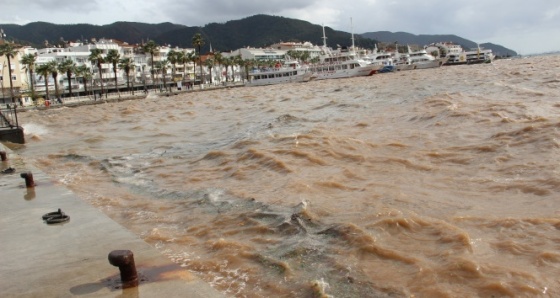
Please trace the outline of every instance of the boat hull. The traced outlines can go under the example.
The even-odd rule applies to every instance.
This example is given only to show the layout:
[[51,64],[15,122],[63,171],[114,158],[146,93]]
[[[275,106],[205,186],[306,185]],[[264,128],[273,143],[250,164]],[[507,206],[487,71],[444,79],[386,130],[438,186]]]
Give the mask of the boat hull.
[[343,70],[342,65],[332,64],[330,65],[320,65],[316,66],[311,69],[317,80],[346,78],[364,76],[370,76],[374,74],[380,70],[383,66],[375,65],[365,65],[357,67],[344,69]]
[[313,79],[314,77],[312,72],[306,69],[282,69],[278,70],[258,72],[251,73],[249,76],[249,82],[245,84],[248,86],[259,86],[280,84],[293,83],[303,82],[307,82]]

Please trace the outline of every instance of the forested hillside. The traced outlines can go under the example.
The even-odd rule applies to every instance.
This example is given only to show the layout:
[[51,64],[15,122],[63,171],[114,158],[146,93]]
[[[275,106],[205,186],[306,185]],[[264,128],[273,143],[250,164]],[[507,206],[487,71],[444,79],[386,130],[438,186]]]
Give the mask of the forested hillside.
[[[26,45],[30,45],[41,48],[47,42],[51,45],[63,45],[64,41],[88,40],[105,38],[121,40],[133,44],[138,44],[152,39],[158,44],[176,46],[185,48],[192,47],[192,37],[200,32],[205,42],[203,52],[208,51],[211,45],[213,50],[222,51],[229,51],[244,47],[264,47],[274,43],[285,41],[308,42],[319,45],[323,43],[323,30],[322,26],[300,20],[276,16],[262,15],[255,15],[243,19],[230,21],[223,23],[211,23],[201,27],[191,27],[169,23],[153,24],[130,22],[117,22],[103,26],[86,24],[60,25],[42,22],[35,22],[24,25],[0,24],[0,28],[4,29],[7,35],[7,39]],[[474,42],[452,35],[415,35],[403,32],[393,33],[386,31],[382,32],[371,32],[354,36],[354,43],[358,46],[371,49],[379,41],[392,42],[397,41],[401,44],[411,44],[424,45],[432,42],[445,41],[453,41],[467,48],[477,46]],[[325,31],[327,38],[327,45],[334,48],[338,46],[350,46],[352,42],[352,33],[337,31],[325,26]],[[482,44],[497,53],[516,55],[514,51],[492,44]]]

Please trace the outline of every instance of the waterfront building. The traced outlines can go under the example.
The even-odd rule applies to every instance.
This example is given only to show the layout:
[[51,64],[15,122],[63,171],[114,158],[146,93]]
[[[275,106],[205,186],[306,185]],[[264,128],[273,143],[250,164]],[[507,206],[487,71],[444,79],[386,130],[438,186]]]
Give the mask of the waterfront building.
[[[180,81],[194,81],[194,63],[182,61],[176,65],[176,77],[172,79],[172,69],[170,65],[164,72],[161,68],[154,71],[155,77],[155,82],[151,82],[151,55],[143,52],[142,45],[131,45],[125,42],[112,39],[92,39],[88,41],[69,41],[59,46],[52,46],[45,42],[45,48],[37,49],[25,46],[18,48],[16,57],[10,59],[12,74],[12,84],[15,97],[25,105],[32,104],[31,95],[31,83],[32,81],[37,98],[42,98],[46,93],[46,87],[48,84],[50,97],[56,97],[55,91],[58,86],[60,97],[69,92],[67,73],[58,73],[56,83],[51,75],[44,77],[34,70],[33,77],[29,77],[24,65],[20,62],[23,56],[30,53],[36,56],[35,69],[53,61],[58,65],[67,60],[74,62],[77,67],[85,66],[90,69],[91,81],[85,82],[83,77],[73,74],[70,81],[74,95],[86,95],[84,83],[88,84],[88,92],[100,92],[101,85],[112,91],[125,88],[127,80],[125,71],[117,67],[116,78],[112,63],[101,63],[101,76],[96,64],[91,62],[89,58],[93,49],[100,49],[105,57],[110,50],[116,50],[119,54],[121,59],[126,58],[131,58],[135,67],[130,72],[131,83],[138,88],[154,87],[162,84],[164,76],[168,83]],[[1,56],[0,61],[0,86],[2,90],[0,103],[11,103],[11,97],[6,56]],[[154,63],[166,61],[168,53],[172,50],[185,53],[194,52],[194,49],[187,49],[173,48],[164,45],[158,47],[154,55]],[[115,77],[118,81],[115,87]]]
[[[13,91],[14,100],[20,97],[27,83],[26,80],[26,71],[20,61],[23,56],[27,53],[32,52],[33,49],[29,47],[24,47],[15,49],[17,50],[15,57],[10,59],[10,68],[8,66],[8,59],[4,56],[0,56],[0,103],[12,103],[12,93]],[[6,43],[8,42],[0,38],[0,44]],[[11,84],[12,88],[10,88],[10,70],[11,68],[11,78],[12,82]]]

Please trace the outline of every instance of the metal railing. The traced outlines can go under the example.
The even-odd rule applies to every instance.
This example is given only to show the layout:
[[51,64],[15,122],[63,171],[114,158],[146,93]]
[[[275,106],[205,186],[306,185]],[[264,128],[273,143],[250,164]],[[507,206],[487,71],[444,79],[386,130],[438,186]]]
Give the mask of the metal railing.
[[17,107],[14,103],[13,105],[7,104],[5,108],[0,108],[0,128],[15,128],[19,127],[19,125],[17,115]]

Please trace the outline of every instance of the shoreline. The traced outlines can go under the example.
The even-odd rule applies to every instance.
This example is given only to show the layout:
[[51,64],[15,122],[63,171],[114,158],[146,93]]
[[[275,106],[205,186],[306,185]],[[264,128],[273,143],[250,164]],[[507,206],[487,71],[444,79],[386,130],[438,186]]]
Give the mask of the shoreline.
[[200,89],[196,87],[188,90],[178,90],[162,92],[158,92],[154,89],[147,93],[140,91],[136,95],[129,94],[125,95],[115,94],[112,93],[104,98],[98,98],[92,99],[91,96],[85,96],[83,97],[66,99],[62,104],[52,104],[48,106],[39,106],[35,105],[23,106],[24,107],[18,106],[18,112],[24,112],[32,110],[46,110],[55,108],[70,107],[74,107],[86,105],[92,105],[115,102],[144,99],[151,95],[154,95],[158,97],[166,97],[175,96],[187,93],[211,91],[216,90],[232,88],[245,87],[245,83],[241,82],[234,82],[227,85],[222,85],[208,86]]

